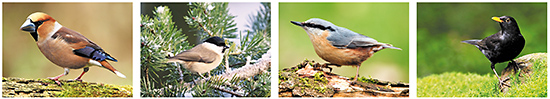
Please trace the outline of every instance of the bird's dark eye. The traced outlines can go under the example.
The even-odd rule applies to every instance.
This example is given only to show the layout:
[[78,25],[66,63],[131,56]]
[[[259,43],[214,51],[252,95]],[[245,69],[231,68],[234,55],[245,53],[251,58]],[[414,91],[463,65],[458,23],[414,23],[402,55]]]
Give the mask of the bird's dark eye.
[[43,24],[43,21],[39,21],[38,20],[37,25],[39,25]]
[[[32,22],[36,25],[34,26],[39,26],[45,22],[45,21],[49,21],[49,19],[45,19],[47,20],[36,21],[38,22]],[[32,20],[31,19],[31,21],[32,21]]]
[[508,18],[507,17],[506,22],[510,22],[510,18]]
[[36,22],[32,22],[36,25],[34,26],[41,26],[39,25],[43,24],[44,21],[38,21]]

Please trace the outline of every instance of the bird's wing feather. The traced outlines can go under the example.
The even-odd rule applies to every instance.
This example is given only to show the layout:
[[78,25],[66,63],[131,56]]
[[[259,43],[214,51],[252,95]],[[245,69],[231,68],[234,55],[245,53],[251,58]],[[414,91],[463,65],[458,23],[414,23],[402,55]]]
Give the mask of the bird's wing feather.
[[497,50],[499,49],[497,45],[501,45],[499,44],[503,42],[503,39],[487,39],[490,38],[499,38],[503,35],[502,34],[500,30],[499,32],[483,39],[483,40],[478,43],[480,43],[479,45],[481,49],[488,50]]
[[[339,48],[353,48],[363,46],[372,46],[378,44],[378,42],[374,39],[364,35],[358,34],[348,29],[340,27],[337,27],[335,28],[339,30],[333,31],[334,33],[327,37],[327,40],[331,41],[332,45]],[[349,38],[353,38],[354,39],[349,39]]]
[[197,53],[198,51],[202,51],[202,52],[206,51],[210,51],[210,50],[202,48],[203,47],[195,47],[191,49],[178,54],[170,59],[176,59],[191,62],[197,62],[212,63],[217,58],[214,52]]
[[53,39],[61,39],[66,43],[70,45],[74,50],[73,51],[74,54],[84,57],[89,58],[100,61],[104,61],[106,59],[111,60],[116,62],[117,60],[104,51],[103,49],[82,35],[77,32],[64,27],[58,31],[54,34],[52,36]]

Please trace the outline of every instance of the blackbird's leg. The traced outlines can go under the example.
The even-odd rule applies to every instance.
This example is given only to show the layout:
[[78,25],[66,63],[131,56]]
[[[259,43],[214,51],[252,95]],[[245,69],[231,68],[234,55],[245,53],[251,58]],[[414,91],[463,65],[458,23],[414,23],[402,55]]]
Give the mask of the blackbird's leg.
[[[513,61],[515,60],[510,60],[511,62],[509,65],[511,64],[514,70],[520,70],[520,68],[521,68],[519,64],[523,64],[525,62],[520,62],[520,63]],[[509,76],[508,78],[506,78],[503,80],[501,81],[505,82],[511,79]],[[520,71],[519,71],[517,72],[522,72]]]
[[498,74],[495,69],[495,63],[491,62],[491,67],[493,71],[497,77],[499,81],[499,86],[500,84],[508,86],[510,85],[505,84],[503,80],[501,80],[499,75]]
[[521,68],[520,65],[521,64],[526,63],[524,62],[515,62],[514,60],[510,60],[514,66],[515,69],[519,70]]

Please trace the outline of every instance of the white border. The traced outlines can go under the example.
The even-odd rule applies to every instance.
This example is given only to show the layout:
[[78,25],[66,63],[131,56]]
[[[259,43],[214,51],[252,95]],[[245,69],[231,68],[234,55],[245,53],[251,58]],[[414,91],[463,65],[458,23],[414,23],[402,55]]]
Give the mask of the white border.
[[140,97],[141,91],[140,92],[141,88],[140,80],[141,75],[140,74],[141,72],[140,67],[141,69],[140,62],[140,42],[140,35],[141,33],[140,26],[141,16],[140,18],[141,6],[141,2],[134,2],[132,3],[133,7],[133,13],[132,11],[133,17],[133,36],[132,34],[133,40],[133,45],[132,43],[133,51],[132,49],[133,55],[133,80],[133,98],[135,98]]
[[[180,0],[117,0],[94,0],[80,1],[58,0],[50,0],[47,2],[132,2],[133,6],[133,33],[132,37],[133,43],[133,74],[133,98],[143,98],[140,95],[140,50],[140,38],[139,40],[140,32],[139,26],[140,22],[140,9],[142,1],[143,2],[215,2],[271,2],[272,24],[271,23],[272,29],[271,45],[272,50],[271,87],[271,98],[278,98],[278,73],[279,51],[278,53],[279,45],[278,27],[279,9],[278,2],[292,2],[296,0],[262,0],[258,1],[246,0],[188,0],[184,1]],[[417,76],[417,53],[417,39],[416,35],[417,31],[417,17],[416,19],[417,3],[420,2],[457,2],[458,0],[454,1],[436,0],[375,0],[371,1],[359,1],[362,2],[409,2],[409,70],[410,98],[417,98],[416,94]],[[520,1],[518,0],[514,1],[508,0],[460,0],[460,2],[547,2],[547,11],[550,11],[550,8],[548,8],[548,0],[524,0]],[[336,2],[334,1],[343,2],[358,2],[358,0],[303,0],[302,2]],[[2,0],[2,5],[0,5],[0,9],[4,9],[2,6],[4,2],[43,2],[36,0]],[[550,14],[547,13],[547,25],[549,29],[550,27],[548,24],[550,21],[548,17]],[[547,44],[550,43],[549,39],[550,35],[547,35]],[[0,39],[0,47],[3,43]],[[0,13],[0,18],[2,18],[2,13]],[[547,49],[550,49],[550,46],[547,46]],[[1,28],[3,24],[0,24]],[[0,57],[1,60],[4,57]],[[0,22],[2,23],[3,18]],[[0,72],[2,69],[0,67]],[[546,87],[550,86],[547,82],[548,86]],[[1,34],[0,38],[2,38]]]
[[417,8],[417,2],[409,2],[409,97],[411,98],[415,98],[418,96],[416,95],[417,89],[416,91],[417,85],[417,52],[417,26],[417,12],[416,14]]
[[279,30],[279,19],[278,21],[279,15],[279,7],[278,2],[271,2],[271,32],[272,30],[271,37],[271,51],[272,49],[271,55],[272,53],[271,62],[271,97],[269,98],[274,98],[278,97],[278,82],[279,78],[278,74],[279,68],[278,70],[279,62],[279,50],[278,52],[279,46]]

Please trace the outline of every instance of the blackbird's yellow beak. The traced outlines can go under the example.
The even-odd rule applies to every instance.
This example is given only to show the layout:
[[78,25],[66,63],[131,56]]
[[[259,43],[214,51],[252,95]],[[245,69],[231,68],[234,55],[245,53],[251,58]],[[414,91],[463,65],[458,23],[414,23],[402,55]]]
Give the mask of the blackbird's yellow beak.
[[502,20],[498,17],[492,17],[493,20],[499,22],[505,22]]

